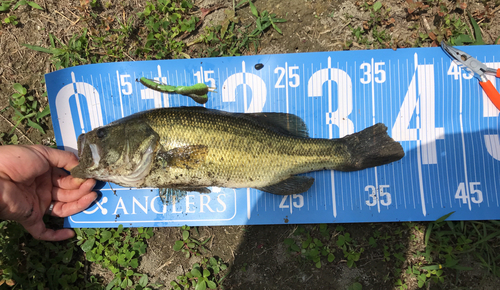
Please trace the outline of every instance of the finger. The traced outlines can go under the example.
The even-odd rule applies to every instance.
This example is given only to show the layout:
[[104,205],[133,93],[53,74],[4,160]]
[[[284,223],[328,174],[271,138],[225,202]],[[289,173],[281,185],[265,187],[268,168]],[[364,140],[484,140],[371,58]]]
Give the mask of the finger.
[[75,235],[74,231],[70,229],[63,229],[57,230],[47,229],[45,225],[41,219],[39,221],[33,224],[22,224],[25,228],[35,239],[49,241],[60,241],[68,239]]
[[52,148],[40,145],[34,145],[30,147],[39,153],[48,161],[50,165],[54,167],[63,168],[69,171],[79,164],[77,157],[73,153]]
[[75,189],[66,189],[57,187],[53,187],[52,192],[52,200],[56,201],[65,202],[71,202],[75,201],[92,192],[92,190],[97,182],[93,179],[88,179]]
[[70,175],[65,171],[62,169],[54,167],[52,171],[52,184],[56,187],[58,187],[64,189],[75,189],[79,188],[81,184],[85,182],[88,179],[84,179],[76,178]]
[[92,192],[83,196],[77,200],[69,202],[55,202],[53,207],[52,214],[53,216],[62,217],[66,217],[75,214],[84,210],[88,208],[93,201],[97,198],[97,192]]

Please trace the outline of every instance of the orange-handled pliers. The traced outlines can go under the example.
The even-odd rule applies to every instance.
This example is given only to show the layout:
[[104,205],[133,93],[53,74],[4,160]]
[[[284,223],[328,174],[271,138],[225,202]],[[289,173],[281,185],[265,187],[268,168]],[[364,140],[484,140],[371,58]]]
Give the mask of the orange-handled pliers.
[[496,75],[496,77],[500,78],[500,69],[489,68],[484,64],[468,54],[451,46],[447,45],[443,40],[441,44],[442,49],[453,59],[457,60],[459,62],[473,74],[477,79],[478,77],[479,82],[486,94],[498,110],[500,110],[500,93],[496,90],[491,81],[486,78],[486,74]]

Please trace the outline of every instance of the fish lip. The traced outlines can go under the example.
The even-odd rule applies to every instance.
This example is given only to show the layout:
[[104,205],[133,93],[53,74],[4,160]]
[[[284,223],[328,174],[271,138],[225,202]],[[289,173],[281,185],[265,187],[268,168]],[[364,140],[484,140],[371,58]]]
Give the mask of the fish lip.
[[89,144],[89,147],[91,151],[93,163],[92,167],[88,168],[91,169],[96,168],[98,167],[100,162],[101,156],[99,152],[99,147],[95,144]]

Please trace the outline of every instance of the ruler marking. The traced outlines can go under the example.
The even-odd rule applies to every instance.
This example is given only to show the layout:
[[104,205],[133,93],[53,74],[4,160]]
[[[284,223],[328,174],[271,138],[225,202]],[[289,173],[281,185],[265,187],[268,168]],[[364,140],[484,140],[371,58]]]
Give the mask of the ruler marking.
[[[401,86],[402,85],[398,84],[398,104],[401,104]],[[403,192],[403,201],[405,209],[407,208],[406,193],[407,192]],[[398,58],[397,63],[397,76],[401,76],[400,69],[400,63]],[[405,178],[401,178],[400,180],[402,181],[403,188],[405,188]],[[400,171],[402,174],[403,170],[403,166],[402,163],[398,163],[400,164]],[[396,111],[397,109],[400,106],[396,106]],[[403,78],[404,80],[404,76],[403,74]]]
[[251,208],[250,204],[251,204],[250,192],[250,188],[247,188],[247,219],[250,220],[251,216]]
[[121,86],[120,81],[120,77],[118,69],[116,72],[117,76],[118,91],[119,95],[120,104],[121,110],[121,117],[124,117],[124,111],[122,99]]
[[[442,57],[441,59],[441,70],[442,82],[441,80],[442,88],[442,96],[446,96],[447,94],[446,90],[445,89],[446,79],[444,73],[445,69],[444,68],[444,61]],[[446,97],[443,97],[442,100],[443,111],[442,118],[443,127],[444,129],[445,121],[446,109],[445,101]],[[445,161],[444,159],[446,171],[445,169],[446,178],[448,186],[451,184],[450,181],[448,163],[446,159]],[[449,207],[452,208],[453,206],[452,201],[451,192],[452,191],[448,190]],[[451,105],[452,106],[448,106],[449,108],[450,114],[451,116],[453,106]],[[445,153],[446,151],[446,145],[445,141],[443,141],[443,146],[445,149]],[[444,135],[443,140],[446,140],[445,137]],[[451,97],[454,94],[450,94]],[[453,97],[449,98],[453,100]]]
[[[468,90],[469,92],[469,104],[468,109],[470,118],[468,123],[469,131],[472,132],[472,127],[474,127],[472,123],[472,107],[470,95],[471,96],[473,89],[473,88],[469,82]],[[480,140],[478,139],[470,138],[471,148],[472,146],[472,151],[470,152],[475,152],[479,152],[480,149],[478,147],[477,151],[476,150],[476,148],[475,143]],[[478,175],[477,172],[477,166],[476,162],[472,162],[472,170],[474,173],[474,177],[473,181],[474,183]],[[472,157],[473,161],[477,159],[478,158]],[[476,204],[480,207],[480,203]],[[470,204],[471,209],[472,208],[472,204]],[[469,200],[472,202],[472,199]],[[472,137],[472,133],[470,136]],[[477,93],[477,88],[476,91]],[[480,106],[479,104],[478,107]],[[470,186],[469,189],[470,191]]]
[[[422,164],[421,149],[422,151],[421,142],[420,130],[419,130],[419,134],[417,142],[417,162],[419,181],[420,192],[420,196],[422,211],[424,216],[426,216],[426,211],[425,196],[423,184],[422,168]],[[420,79],[420,68],[418,64],[418,56],[415,52],[414,58],[415,66],[415,73],[417,74],[416,78],[417,84],[417,89],[416,93],[418,94],[421,85],[419,81]],[[418,111],[416,112],[417,124],[418,128],[421,129],[421,124],[419,119],[420,117],[420,106],[421,100],[417,101],[416,110]]]
[[[427,113],[425,113],[426,118],[422,117],[421,121],[426,123],[422,127],[426,128],[425,131],[425,142],[428,144],[424,147],[426,154],[427,164],[430,164],[431,161],[437,159],[436,150],[435,125],[435,96],[431,90],[435,89],[434,74],[434,66],[430,67],[427,63],[426,57],[424,59],[425,75],[424,80],[425,86],[424,84],[423,90],[428,97],[424,98],[425,100],[425,105],[422,106],[422,115],[426,112],[434,112],[434,115],[430,119]],[[432,185],[428,190],[430,197],[431,207],[434,208],[434,191]],[[431,175],[431,171],[427,170],[428,181],[432,180]],[[428,96],[434,96],[431,98]]]
[[[462,147],[463,163],[464,167],[465,189],[467,200],[469,210],[471,210],[471,206],[469,187],[467,171],[467,167],[465,141],[463,123],[463,84],[462,79],[463,78],[459,77],[459,100],[460,104],[459,111],[459,118],[461,134]],[[462,71],[460,68],[459,69],[460,75]]]
[[[303,62],[302,67],[303,67],[302,74],[302,78],[304,81],[302,82],[304,82],[302,86],[303,90],[303,94],[302,95],[304,96],[303,101],[303,113],[302,111],[304,118],[306,115],[307,110],[306,108],[307,104],[306,99],[308,99],[308,97],[306,93],[306,83],[305,83],[308,78],[306,78],[307,75],[305,67],[305,65]],[[310,206],[309,197],[308,197],[306,198],[305,198],[307,206],[307,210],[309,211],[310,209],[309,204]],[[316,189],[315,187],[314,190]],[[326,196],[326,191],[325,194]],[[310,132],[309,133],[310,135]]]
[[[486,152],[484,151],[485,147],[480,145],[479,143],[479,147],[480,147],[482,152],[483,168],[483,172],[482,176],[488,176],[486,168],[486,159],[485,161]],[[485,183],[485,189],[483,193],[484,196],[486,196],[487,206],[488,207],[490,207],[489,202],[489,195],[486,193],[489,192],[488,187],[489,189],[489,184],[487,183]],[[476,91],[478,92],[478,96],[482,94],[482,88],[478,86],[477,88],[476,86]],[[481,124],[481,117],[479,113],[478,115],[478,124],[479,128]],[[482,140],[478,138],[478,142],[481,143]],[[481,111],[480,105],[479,105],[479,111]],[[485,136],[480,136],[483,137]]]
[[285,89],[286,107],[286,113],[289,113],[289,83],[288,68],[288,64],[289,63],[285,62]]
[[[117,119],[115,109],[115,103],[113,99],[111,103],[112,104],[113,114],[113,118],[112,122],[113,121]],[[113,95],[112,90],[111,77],[109,73],[108,74],[109,88],[110,93],[111,97]]]
[[[372,113],[372,125],[375,125],[376,120],[375,117],[376,106],[375,101],[375,84],[374,63],[374,58],[371,58],[371,81]],[[378,183],[378,174],[377,167],[378,166],[374,167],[375,186],[377,209],[380,214],[380,191]]]
[[[394,124],[393,117],[392,105],[393,103],[393,96],[392,92],[393,90],[392,83],[392,79],[393,78],[389,77],[389,108],[390,124]],[[397,210],[398,208],[398,204],[397,193],[396,195],[394,191],[393,193],[395,206]],[[394,181],[396,181],[395,170],[395,165],[392,165],[392,177]],[[392,65],[390,59],[389,62],[388,68],[389,72],[389,76],[392,76]],[[388,204],[387,209],[389,209],[389,205]]]

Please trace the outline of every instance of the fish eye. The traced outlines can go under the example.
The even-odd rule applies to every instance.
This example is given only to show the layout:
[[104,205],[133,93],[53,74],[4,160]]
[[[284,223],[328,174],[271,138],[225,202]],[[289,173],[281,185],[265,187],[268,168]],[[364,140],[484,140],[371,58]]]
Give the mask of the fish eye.
[[107,134],[106,135],[106,130],[102,128],[100,129],[98,129],[96,133],[96,136],[99,138],[104,138]]

